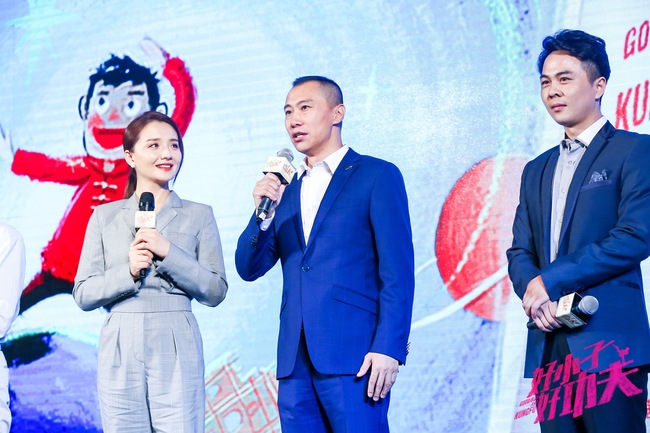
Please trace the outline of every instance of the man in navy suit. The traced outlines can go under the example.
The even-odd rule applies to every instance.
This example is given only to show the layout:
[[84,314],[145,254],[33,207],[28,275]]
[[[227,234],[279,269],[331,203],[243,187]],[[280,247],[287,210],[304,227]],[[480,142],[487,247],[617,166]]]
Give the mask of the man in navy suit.
[[396,379],[399,364],[405,364],[414,292],[414,256],[407,198],[403,179],[395,164],[359,154],[342,144],[341,129],[345,111],[341,90],[334,81],[319,75],[297,78],[285,101],[285,126],[296,149],[305,155],[292,182],[286,187],[271,173],[255,184],[253,193],[256,209],[264,196],[275,201],[266,219],[258,224],[254,215],[239,239],[235,258],[238,273],[244,280],[253,281],[266,273],[280,258],[283,274],[283,284],[277,364],[279,384],[278,404],[283,433],[359,432],[376,433],[388,432],[387,413],[391,388]]
[[[639,263],[650,255],[650,136],[615,129],[602,115],[600,105],[611,72],[603,40],[581,31],[564,30],[546,38],[538,61],[542,100],[552,118],[564,127],[565,141],[528,163],[523,172],[520,199],[513,226],[513,246],[507,251],[510,278],[528,316],[538,328],[528,333],[525,374],[532,378],[541,432],[637,433],[645,432],[648,366],[650,362],[650,335]],[[573,329],[562,327],[556,317],[559,298],[574,292],[599,299],[600,308],[586,325]]]

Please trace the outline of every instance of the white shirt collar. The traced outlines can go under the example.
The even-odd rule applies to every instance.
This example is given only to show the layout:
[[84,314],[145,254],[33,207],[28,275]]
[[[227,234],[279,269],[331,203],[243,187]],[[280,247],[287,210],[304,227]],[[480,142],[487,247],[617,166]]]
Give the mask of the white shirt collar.
[[607,120],[605,116],[601,116],[601,117],[576,137],[576,139],[582,142],[585,146],[588,146],[600,130],[606,124]]
[[[331,154],[322,161],[323,164],[330,172],[333,175],[339,165],[349,149],[350,146],[344,145],[339,149]],[[300,163],[297,172],[297,179],[300,179],[303,175],[306,172],[310,169],[307,163],[307,156]]]

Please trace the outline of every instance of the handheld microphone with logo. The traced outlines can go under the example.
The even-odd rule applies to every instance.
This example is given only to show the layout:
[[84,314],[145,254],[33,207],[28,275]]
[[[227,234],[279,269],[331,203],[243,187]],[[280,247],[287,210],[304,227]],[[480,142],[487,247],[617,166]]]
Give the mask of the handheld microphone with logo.
[[[136,231],[141,228],[155,228],[156,222],[154,195],[150,192],[143,192],[140,197],[139,206],[139,211],[136,211],[135,218],[135,227]],[[143,279],[146,275],[146,269],[140,269],[140,279]]]
[[[296,171],[296,170],[291,163],[293,160],[293,155],[291,150],[285,148],[277,152],[277,156],[269,158],[263,171],[264,174],[273,173],[280,180],[282,184],[288,185],[291,181]],[[267,197],[263,197],[256,211],[256,220],[258,223],[265,219],[268,214],[273,201]]]
[[[588,295],[583,298],[577,293],[572,293],[561,297],[558,301],[558,307],[556,313],[556,317],[566,328],[573,329],[585,325],[593,315],[599,309],[599,302],[595,297]],[[531,330],[537,329],[535,322],[527,322],[527,328]]]

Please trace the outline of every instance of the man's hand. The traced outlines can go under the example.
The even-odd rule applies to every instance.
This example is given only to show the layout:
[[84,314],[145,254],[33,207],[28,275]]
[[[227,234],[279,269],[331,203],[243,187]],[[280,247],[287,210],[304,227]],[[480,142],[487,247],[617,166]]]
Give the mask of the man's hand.
[[397,360],[389,356],[379,353],[369,352],[365,357],[362,365],[356,377],[362,377],[370,370],[370,374],[367,392],[369,398],[377,401],[381,398],[385,398],[396,380],[399,364]]
[[551,301],[544,284],[541,276],[537,276],[528,283],[526,291],[523,297],[522,306],[527,316],[533,319],[540,330],[548,332],[552,331],[561,327],[561,323],[554,317],[557,309],[557,301]]
[[545,332],[550,332],[560,328],[562,323],[556,319],[557,301],[547,301],[537,310],[537,314],[532,317],[538,328],[539,329]]
[[541,276],[537,276],[528,283],[527,288],[522,300],[522,305],[525,312],[528,317],[532,317],[537,314],[537,310],[545,303],[550,300],[550,298],[547,292]]
[[268,213],[267,218],[270,218],[273,214],[275,210],[280,203],[283,194],[286,187],[286,185],[282,184],[276,175],[272,173],[267,173],[261,180],[256,183],[253,192],[253,196],[256,210],[258,208],[263,197],[267,197],[273,201]]

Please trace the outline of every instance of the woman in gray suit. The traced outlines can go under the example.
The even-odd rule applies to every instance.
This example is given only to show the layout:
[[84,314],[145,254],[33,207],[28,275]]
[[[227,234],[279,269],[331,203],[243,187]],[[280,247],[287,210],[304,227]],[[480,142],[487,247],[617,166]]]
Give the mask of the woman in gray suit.
[[[125,131],[123,143],[125,158],[131,169],[124,199],[96,207],[89,222],[73,291],[74,300],[85,312],[104,306],[109,312],[100,334],[98,354],[98,390],[104,432],[203,432],[205,404],[204,369],[202,341],[197,323],[191,311],[191,298],[209,306],[216,306],[225,298],[227,287],[220,238],[211,207],[181,199],[168,187],[177,175],[182,164],[184,152],[181,134],[172,118],[157,112],[147,112],[129,124]],[[149,191],[155,198],[155,228],[134,228],[140,195]]]

